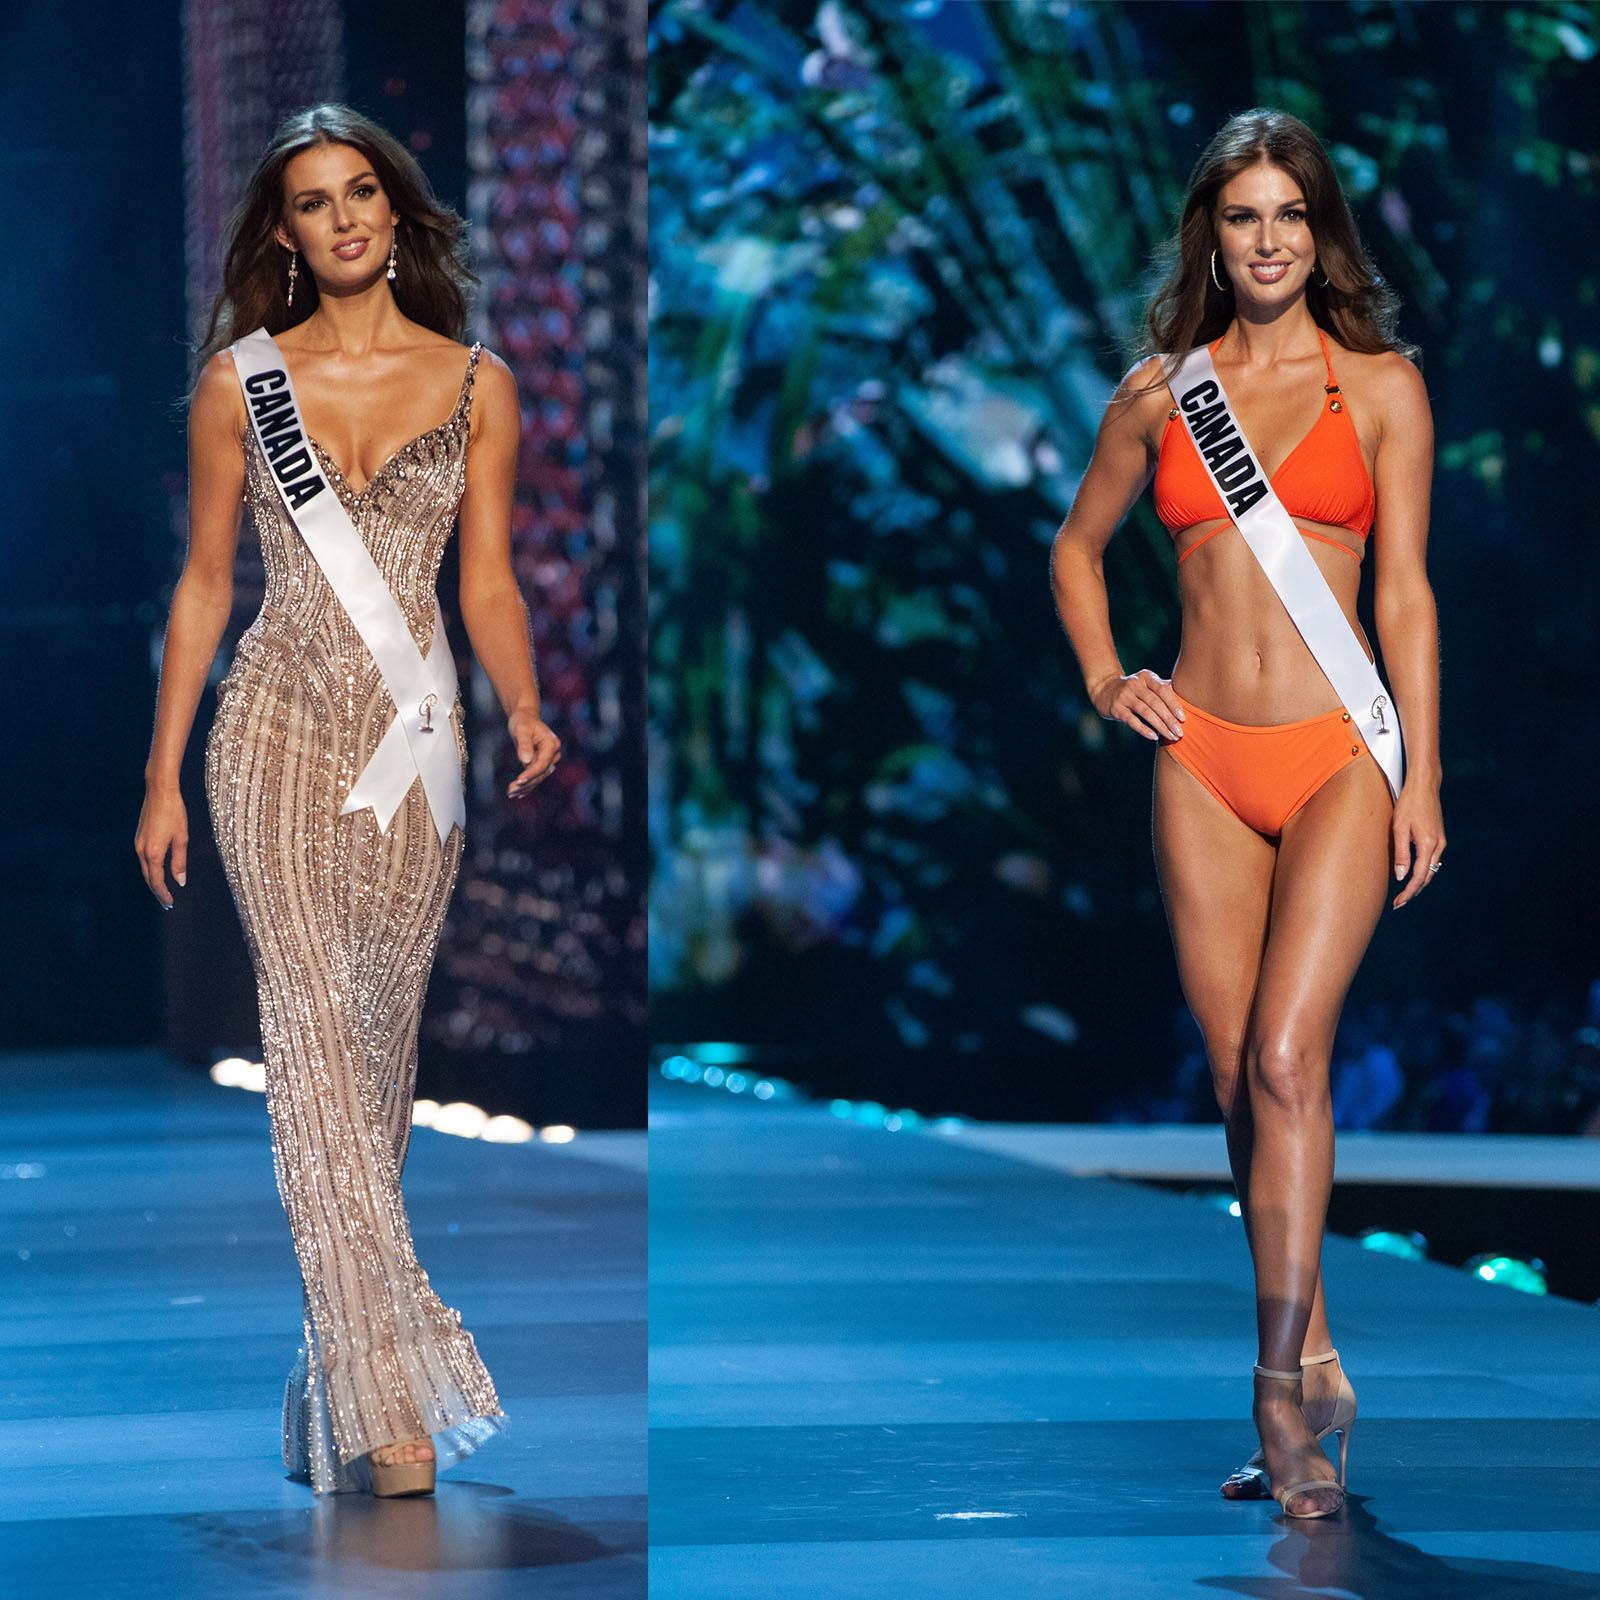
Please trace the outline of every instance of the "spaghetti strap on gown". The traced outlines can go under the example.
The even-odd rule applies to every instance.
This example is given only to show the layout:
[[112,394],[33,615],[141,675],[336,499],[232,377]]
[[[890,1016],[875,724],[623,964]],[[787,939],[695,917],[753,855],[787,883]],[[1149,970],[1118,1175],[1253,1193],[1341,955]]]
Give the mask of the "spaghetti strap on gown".
[[[416,781],[385,831],[369,807],[343,816],[340,807],[396,714],[381,674],[284,508],[252,429],[244,435],[246,505],[260,536],[266,580],[263,608],[239,642],[207,745],[206,784],[215,836],[249,946],[257,979],[275,1170],[302,1275],[304,1340],[286,1389],[283,1432],[284,1465],[320,1493],[368,1488],[367,1451],[431,1434],[440,1470],[482,1445],[505,1422],[492,1382],[458,1313],[442,1303],[417,1261],[399,1184],[410,1135],[421,1003],[464,846],[458,826],[441,846],[422,785]],[[463,491],[472,392],[480,346],[473,346],[452,415],[390,457],[358,493],[314,440],[321,465],[404,613],[420,650],[431,646],[437,572]],[[464,765],[466,755],[459,698],[448,718]]]

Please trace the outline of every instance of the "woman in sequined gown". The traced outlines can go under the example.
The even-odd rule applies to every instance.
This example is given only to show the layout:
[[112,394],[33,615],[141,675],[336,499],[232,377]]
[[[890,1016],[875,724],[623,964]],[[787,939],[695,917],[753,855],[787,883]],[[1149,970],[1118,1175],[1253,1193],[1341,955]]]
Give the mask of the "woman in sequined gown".
[[[150,889],[167,908],[185,881],[187,826],[177,775],[202,688],[229,615],[240,505],[259,532],[267,584],[262,609],[239,643],[207,746],[206,785],[216,838],[257,972],[275,1167],[302,1274],[305,1340],[285,1395],[285,1465],[319,1491],[426,1492],[434,1470],[468,1454],[504,1424],[493,1384],[457,1314],[438,1299],[416,1259],[399,1185],[410,1133],[420,1006],[462,852],[459,826],[442,843],[419,780],[383,828],[370,807],[342,814],[345,799],[396,714],[385,680],[284,507],[252,430],[227,345],[263,325],[284,357],[317,458],[425,654],[434,629],[436,569],[459,513],[461,614],[475,652],[501,700],[521,767],[507,793],[520,797],[554,768],[560,744],[542,719],[523,606],[510,566],[509,523],[520,418],[513,378],[494,356],[458,342],[465,310],[460,220],[435,201],[418,166],[393,138],[346,107],[323,106],[287,119],[252,180],[236,223],[190,417],[190,545],[168,627],[137,850]],[[460,700],[447,719],[464,764]]]

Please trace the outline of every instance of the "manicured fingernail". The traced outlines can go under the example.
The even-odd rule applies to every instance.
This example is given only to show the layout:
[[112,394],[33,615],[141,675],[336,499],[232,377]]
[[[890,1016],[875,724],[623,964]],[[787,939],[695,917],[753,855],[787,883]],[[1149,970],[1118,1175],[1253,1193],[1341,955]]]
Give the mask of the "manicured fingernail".
[[1182,708],[1178,708],[1177,715],[1180,722],[1186,721],[1186,715]]
[[175,874],[175,880],[180,887],[186,886],[186,874],[182,873]]
[[1397,864],[1395,868],[1395,876],[1397,881],[1403,880],[1405,873],[1403,865]]

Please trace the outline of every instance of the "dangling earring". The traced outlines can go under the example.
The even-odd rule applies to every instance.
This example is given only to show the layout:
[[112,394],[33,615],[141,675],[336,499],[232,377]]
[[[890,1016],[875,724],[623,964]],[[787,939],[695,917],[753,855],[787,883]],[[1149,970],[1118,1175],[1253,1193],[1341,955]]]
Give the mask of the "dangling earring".
[[291,251],[291,256],[288,273],[288,285],[286,302],[287,306],[292,307],[295,286],[297,275],[297,251]]
[[1216,264],[1217,250],[1214,248],[1211,254],[1210,263],[1211,279],[1219,291],[1226,291],[1227,286],[1218,277]]
[[386,275],[389,282],[394,282],[396,278],[396,267],[398,231],[397,227],[392,235]]

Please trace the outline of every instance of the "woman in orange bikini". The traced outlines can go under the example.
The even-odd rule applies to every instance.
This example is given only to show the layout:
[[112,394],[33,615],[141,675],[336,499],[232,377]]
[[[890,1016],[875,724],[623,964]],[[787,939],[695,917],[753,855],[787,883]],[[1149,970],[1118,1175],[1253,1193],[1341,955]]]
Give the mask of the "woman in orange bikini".
[[[1153,841],[1184,993],[1204,1034],[1255,1269],[1259,1350],[1253,1412],[1262,1450],[1222,1486],[1228,1498],[1275,1497],[1290,1516],[1324,1516],[1339,1510],[1355,1396],[1332,1347],[1320,1277],[1320,1247],[1334,1164],[1329,1062],[1340,1009],[1396,875],[1395,907],[1408,905],[1438,871],[1445,845],[1439,797],[1437,620],[1424,562],[1432,459],[1431,417],[1423,381],[1393,331],[1397,304],[1367,260],[1329,159],[1308,127],[1282,112],[1254,110],[1229,120],[1196,164],[1181,217],[1176,264],[1146,318],[1151,347],[1170,355],[1145,359],[1126,376],[1106,410],[1090,465],[1053,549],[1056,604],[1097,710],[1163,746],[1155,761]],[[1374,514],[1375,617],[1408,759],[1397,799],[1212,483],[1166,386],[1175,359],[1204,342],[1236,420],[1367,654],[1355,612],[1360,568]],[[1153,476],[1156,508],[1176,544],[1183,622],[1180,656],[1170,681],[1147,669],[1124,674],[1113,639],[1101,558],[1111,535]],[[1319,1444],[1331,1432],[1342,1444],[1338,1477]]]

